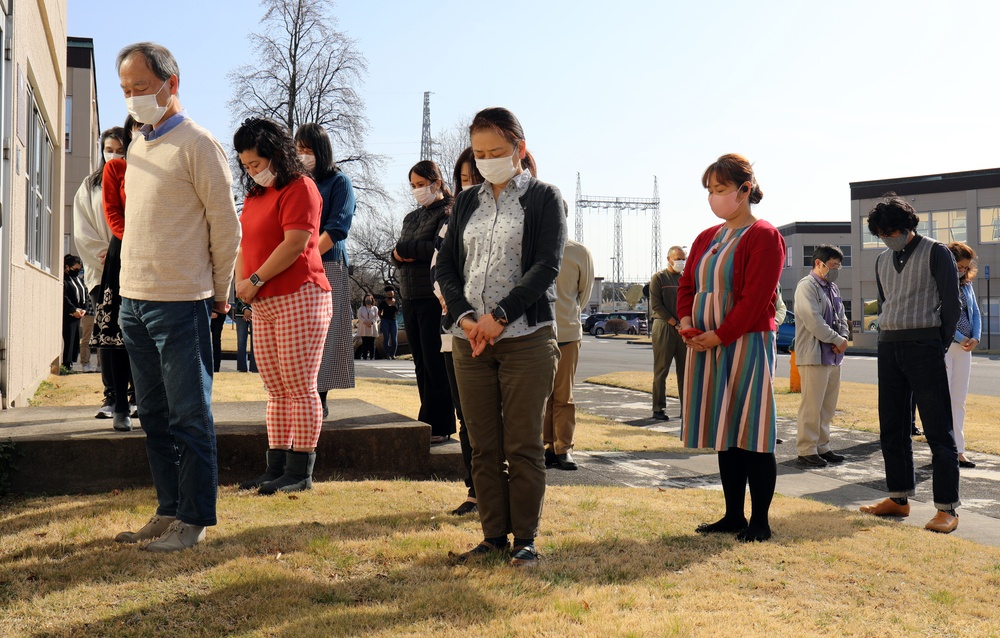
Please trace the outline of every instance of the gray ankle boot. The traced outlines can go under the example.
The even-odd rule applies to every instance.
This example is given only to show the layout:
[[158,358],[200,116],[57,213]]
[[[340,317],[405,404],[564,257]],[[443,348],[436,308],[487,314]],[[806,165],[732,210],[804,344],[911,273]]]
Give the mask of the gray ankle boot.
[[282,450],[268,449],[266,456],[267,467],[265,473],[249,481],[244,482],[239,485],[239,489],[244,490],[255,489],[282,476],[284,472],[286,460],[286,450]]
[[316,454],[311,453],[288,451],[286,455],[284,475],[277,479],[262,485],[259,490],[259,494],[266,495],[274,494],[279,491],[286,492],[293,492],[311,489],[312,485],[312,474],[315,462]]

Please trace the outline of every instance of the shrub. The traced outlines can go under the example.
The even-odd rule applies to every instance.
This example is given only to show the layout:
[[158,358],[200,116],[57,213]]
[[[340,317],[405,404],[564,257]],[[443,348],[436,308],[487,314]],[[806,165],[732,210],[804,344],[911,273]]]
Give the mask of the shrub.
[[616,318],[607,321],[605,325],[605,332],[612,333],[615,335],[628,331],[628,324],[625,320]]

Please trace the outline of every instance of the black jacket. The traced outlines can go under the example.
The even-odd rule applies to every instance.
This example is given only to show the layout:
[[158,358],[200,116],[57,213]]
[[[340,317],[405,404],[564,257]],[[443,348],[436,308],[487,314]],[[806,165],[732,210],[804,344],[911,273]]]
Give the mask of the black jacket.
[[[516,287],[500,303],[510,323],[525,315],[529,326],[555,319],[556,279],[561,263],[566,241],[566,220],[563,198],[558,188],[532,177],[520,203],[525,212],[521,265],[522,276]],[[478,207],[478,188],[461,192],[457,199],[448,231],[440,250],[436,266],[436,276],[448,308],[447,327],[466,312],[476,310],[464,295],[464,267],[467,255],[464,239],[464,232],[470,218]]]
[[434,244],[438,231],[450,212],[454,199],[449,195],[428,207],[421,207],[407,214],[403,221],[401,233],[395,249],[401,257],[416,260],[411,262],[401,262],[392,257],[393,262],[397,268],[396,274],[400,287],[400,297],[405,300],[435,298],[430,275],[430,264],[434,251]]

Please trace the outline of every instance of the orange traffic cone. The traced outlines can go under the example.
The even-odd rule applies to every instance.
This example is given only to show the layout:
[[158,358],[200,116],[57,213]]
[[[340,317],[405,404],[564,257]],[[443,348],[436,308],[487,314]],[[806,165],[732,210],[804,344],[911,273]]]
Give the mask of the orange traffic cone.
[[796,358],[794,350],[792,350],[790,358],[790,393],[801,393],[801,381],[798,369],[796,363]]

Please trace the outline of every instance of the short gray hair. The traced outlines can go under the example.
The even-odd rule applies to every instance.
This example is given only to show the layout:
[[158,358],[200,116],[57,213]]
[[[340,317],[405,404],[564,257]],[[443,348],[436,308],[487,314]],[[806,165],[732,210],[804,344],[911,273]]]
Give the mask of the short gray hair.
[[134,54],[139,53],[143,55],[151,71],[160,79],[165,81],[173,75],[179,76],[179,67],[174,57],[166,47],[152,42],[138,42],[125,47],[117,54],[116,69],[120,74],[120,68],[123,63]]
[[672,246],[668,249],[667,254],[668,258],[672,258],[670,256],[677,253],[678,252],[684,252],[684,249],[680,246],[674,245],[676,246]]

